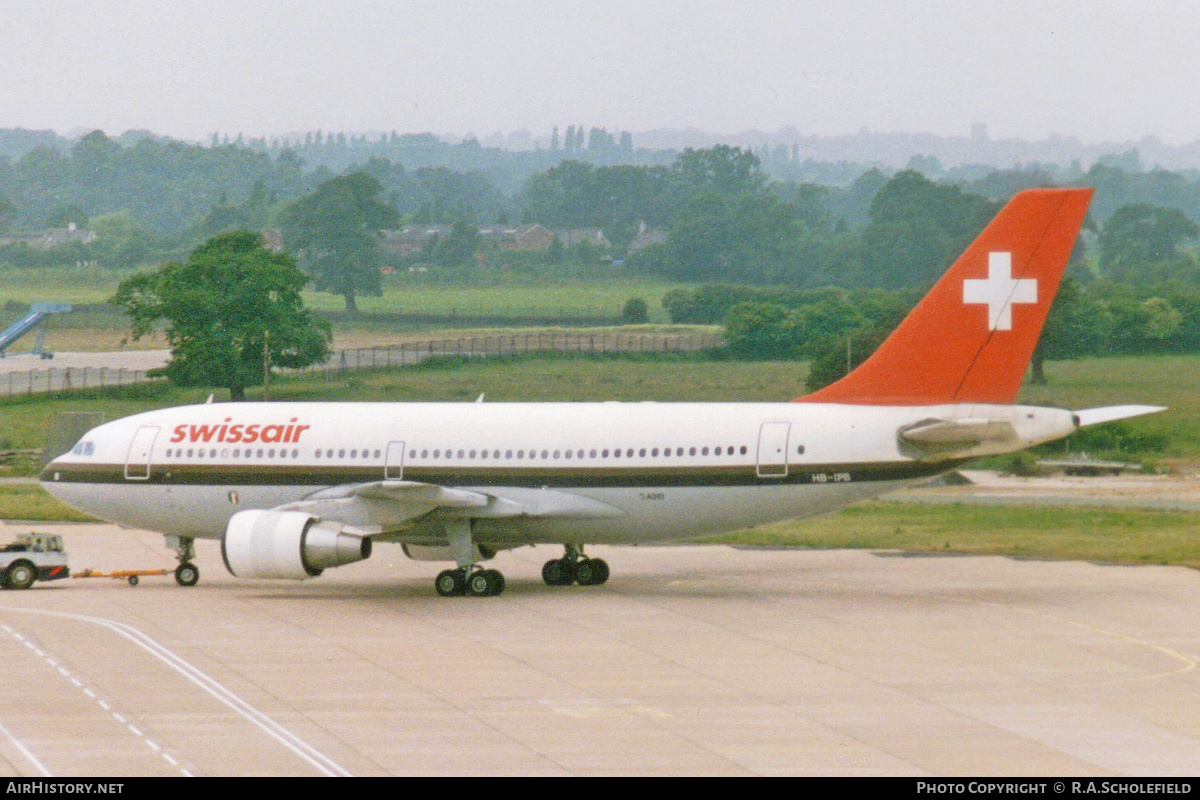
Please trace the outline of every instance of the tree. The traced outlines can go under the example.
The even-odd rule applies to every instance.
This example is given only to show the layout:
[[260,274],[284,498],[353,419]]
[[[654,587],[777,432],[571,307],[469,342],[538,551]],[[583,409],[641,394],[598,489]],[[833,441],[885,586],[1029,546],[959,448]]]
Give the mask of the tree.
[[1111,334],[1112,314],[1106,305],[1085,294],[1077,281],[1068,276],[1063,278],[1048,316],[1042,333],[1033,352],[1031,362],[1031,381],[1039,386],[1048,383],[1044,370],[1044,361],[1073,359],[1102,352]]
[[672,170],[691,193],[713,192],[724,197],[757,192],[762,188],[765,182],[765,175],[761,172],[759,159],[752,152],[725,145],[718,145],[711,148],[698,150],[687,148],[677,159]]
[[795,357],[799,352],[801,337],[797,315],[787,309],[771,303],[745,302],[731,308],[724,321],[724,338],[731,352],[738,358],[771,360]]
[[874,198],[869,209],[869,222],[862,235],[863,276],[865,285],[892,288],[931,285],[995,215],[1000,206],[980,196],[964,192],[959,187],[936,184],[915,171],[902,171],[886,183]]
[[173,357],[160,372],[178,386],[219,386],[229,388],[232,400],[244,400],[246,387],[261,384],[265,375],[264,349],[268,349],[271,366],[297,368],[324,361],[329,355],[330,327],[302,306],[301,290],[308,279],[287,253],[275,253],[262,246],[258,233],[239,231],[216,236],[195,249],[184,263],[166,263],[155,272],[139,274],[122,282],[111,302],[124,307],[131,318],[134,339],[149,333],[160,320],[167,321],[166,335]]
[[303,251],[305,261],[317,274],[316,288],[344,296],[346,311],[357,312],[356,295],[361,292],[378,294],[381,290],[379,266],[380,258],[379,246],[380,230],[399,223],[398,210],[377,199],[383,187],[375,178],[360,172],[325,180],[314,193],[288,206],[280,217],[285,243],[289,249]]
[[463,220],[457,220],[445,235],[436,239],[431,248],[430,258],[435,263],[443,267],[468,266],[473,264],[482,242],[478,228]]
[[639,297],[635,297],[628,300],[625,304],[622,311],[622,321],[626,324],[643,324],[649,322],[648,308],[645,300]]
[[0,231],[6,230],[9,225],[11,220],[16,215],[16,208],[13,203],[4,197],[0,195]]
[[1157,281],[1176,278],[1194,279],[1195,264],[1187,254],[1179,252],[1179,248],[1187,241],[1195,239],[1200,233],[1200,228],[1178,209],[1155,206],[1145,203],[1125,204],[1117,209],[1104,225],[1099,236],[1100,267],[1105,276],[1112,280],[1127,282],[1148,280]]

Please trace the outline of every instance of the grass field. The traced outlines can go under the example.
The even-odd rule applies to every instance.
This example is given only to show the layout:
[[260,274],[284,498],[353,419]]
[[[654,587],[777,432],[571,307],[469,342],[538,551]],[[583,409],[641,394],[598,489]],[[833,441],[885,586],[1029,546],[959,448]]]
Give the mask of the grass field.
[[[672,289],[691,286],[687,284],[626,277],[618,273],[611,278],[552,281],[508,277],[469,284],[444,283],[400,275],[385,276],[382,297],[360,295],[356,300],[361,312],[368,313],[408,313],[509,316],[514,317],[563,315],[619,317],[624,304],[631,298],[640,297],[647,302],[652,322],[665,322],[669,320],[660,303],[662,296]],[[0,301],[24,304],[52,300],[91,305],[105,303],[114,294],[120,281],[136,273],[92,268],[63,267],[36,269],[0,269]],[[306,291],[303,296],[308,307],[325,311],[340,311],[345,308],[342,296],[324,292]]]
[[[511,279],[505,282],[459,285],[413,280],[404,276],[388,276],[382,297],[359,296],[360,315],[345,317],[341,295],[305,291],[307,307],[333,314],[334,348],[393,343],[416,338],[483,334],[484,330],[470,320],[478,317],[510,318],[528,328],[528,318],[594,318],[619,319],[624,303],[634,296],[646,300],[652,323],[661,325],[670,322],[660,303],[662,295],[685,284],[615,277],[611,280],[585,280],[541,283]],[[18,320],[29,303],[56,299],[78,305],[104,304],[115,291],[120,280],[133,273],[70,268],[0,271],[0,300],[10,305],[0,309],[0,327]],[[53,351],[107,351],[125,349],[160,349],[166,347],[162,334],[131,340],[128,319],[116,309],[81,311],[50,318],[44,346]],[[455,315],[463,321],[430,322],[397,321],[395,314]],[[14,346],[14,352],[31,349],[34,338],[32,332]],[[545,325],[535,330],[551,330]]]
[[740,545],[816,548],[891,549],[909,552],[1001,555],[1055,559],[1077,559],[1101,562],[1171,564],[1200,568],[1200,526],[1194,514],[1135,510],[1104,510],[1058,507],[1015,507],[906,504],[876,501],[849,507],[833,515],[804,520],[794,520],[711,538],[703,541]]

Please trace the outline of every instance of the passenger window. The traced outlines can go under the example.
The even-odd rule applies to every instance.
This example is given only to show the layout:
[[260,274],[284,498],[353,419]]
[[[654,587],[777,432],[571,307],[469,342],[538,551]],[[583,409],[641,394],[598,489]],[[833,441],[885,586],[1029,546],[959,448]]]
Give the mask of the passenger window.
[[476,450],[470,450],[469,452],[469,456],[472,460],[476,458]]
[[508,459],[512,459],[513,455],[513,451],[509,450],[505,450],[505,458]]
[[557,460],[559,459],[561,455],[561,451],[557,450],[556,449],[553,453],[553,457],[556,461]]
[[707,456],[709,453],[709,448],[707,447],[703,447],[701,453],[703,455]]
[[747,447],[744,445],[740,447],[740,454],[745,455],[747,452]]
[[549,454],[547,450],[543,450],[541,453],[541,457],[544,459],[548,458]]
[[797,453],[801,455],[803,455],[805,451],[805,449],[804,445],[799,445],[797,449]]

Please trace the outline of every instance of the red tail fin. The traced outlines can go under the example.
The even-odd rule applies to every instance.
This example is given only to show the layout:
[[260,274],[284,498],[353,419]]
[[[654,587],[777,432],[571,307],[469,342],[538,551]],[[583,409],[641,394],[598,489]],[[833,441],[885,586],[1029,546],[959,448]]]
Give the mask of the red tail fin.
[[1092,195],[1092,189],[1043,189],[1022,191],[1008,203],[873,355],[848,375],[829,386],[801,398],[797,401],[884,405],[915,405],[960,402],[1012,403],[1015,397],[1044,323]]

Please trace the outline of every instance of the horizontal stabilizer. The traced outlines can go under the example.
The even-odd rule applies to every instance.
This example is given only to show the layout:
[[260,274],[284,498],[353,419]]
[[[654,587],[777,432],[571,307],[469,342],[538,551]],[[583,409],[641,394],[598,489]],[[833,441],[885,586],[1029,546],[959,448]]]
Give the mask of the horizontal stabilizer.
[[1078,427],[1083,427],[1164,411],[1166,407],[1143,405],[1121,405],[1081,410],[1073,412],[1078,422]]

